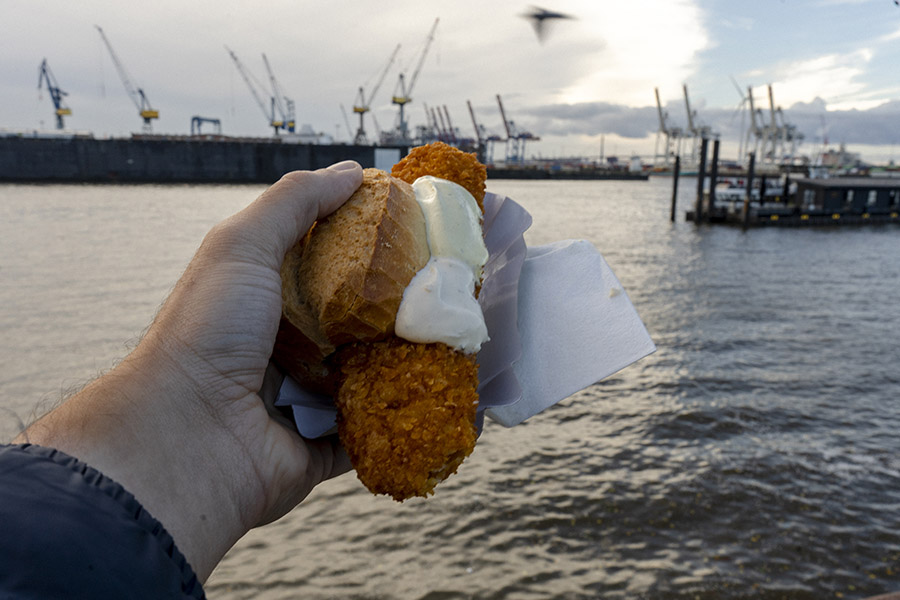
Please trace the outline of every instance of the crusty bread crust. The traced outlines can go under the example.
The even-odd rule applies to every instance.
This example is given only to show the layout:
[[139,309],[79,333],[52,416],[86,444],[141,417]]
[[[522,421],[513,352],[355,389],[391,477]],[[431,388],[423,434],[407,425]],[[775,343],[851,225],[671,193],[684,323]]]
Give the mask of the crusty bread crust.
[[363,183],[350,199],[335,212],[315,224],[308,234],[289,251],[282,266],[283,318],[292,327],[283,326],[276,347],[276,360],[293,375],[305,378],[316,374],[308,372],[297,373],[297,360],[315,363],[310,367],[321,372],[323,359],[333,353],[338,346],[351,342],[379,340],[393,333],[395,319],[405,288],[430,257],[426,235],[424,217],[410,185],[377,169],[365,169]]

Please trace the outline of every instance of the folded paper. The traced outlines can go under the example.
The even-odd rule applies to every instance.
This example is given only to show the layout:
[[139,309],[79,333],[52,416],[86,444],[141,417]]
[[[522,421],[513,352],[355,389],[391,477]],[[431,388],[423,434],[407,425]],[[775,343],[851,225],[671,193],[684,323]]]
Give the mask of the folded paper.
[[528,249],[519,281],[518,319],[522,356],[512,365],[522,396],[516,403],[487,408],[487,416],[507,426],[514,426],[565,398],[605,378],[654,351],[655,346],[623,288],[603,257],[591,243],[581,240],[569,240]]

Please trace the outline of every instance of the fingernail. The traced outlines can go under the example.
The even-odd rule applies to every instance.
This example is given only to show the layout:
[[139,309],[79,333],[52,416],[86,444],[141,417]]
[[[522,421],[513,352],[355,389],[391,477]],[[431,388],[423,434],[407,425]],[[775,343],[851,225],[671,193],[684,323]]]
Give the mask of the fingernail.
[[361,168],[359,164],[355,161],[351,160],[346,160],[335,164],[328,167],[327,170],[334,171],[347,171],[355,169]]

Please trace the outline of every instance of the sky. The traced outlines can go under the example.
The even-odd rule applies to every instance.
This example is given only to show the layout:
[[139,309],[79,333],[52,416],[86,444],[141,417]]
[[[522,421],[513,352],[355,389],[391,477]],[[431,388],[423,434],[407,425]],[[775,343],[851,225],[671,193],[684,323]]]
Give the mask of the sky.
[[[841,144],[870,162],[900,161],[900,7],[891,0],[543,0],[539,6],[574,17],[555,21],[541,40],[524,15],[534,6],[525,0],[436,0],[365,2],[358,0],[241,2],[232,0],[161,0],[137,3],[100,0],[0,0],[0,130],[54,129],[53,106],[47,89],[38,87],[40,64],[46,59],[71,111],[66,127],[99,136],[126,136],[141,130],[142,122],[94,25],[101,26],[134,86],[142,89],[160,116],[153,124],[154,133],[188,134],[193,116],[220,119],[224,135],[267,136],[272,130],[225,47],[231,48],[249,72],[261,82],[268,82],[262,57],[265,53],[282,92],[294,102],[297,122],[344,143],[356,132],[360,118],[352,112],[361,86],[369,95],[388,68],[363,124],[370,139],[396,125],[399,110],[391,102],[402,72],[408,84],[422,61],[405,112],[411,126],[424,124],[428,109],[445,110],[463,135],[475,135],[467,100],[487,132],[505,136],[497,95],[516,129],[541,138],[525,145],[528,157],[639,155],[651,159],[659,149],[659,118],[654,91],[658,88],[668,127],[688,128],[683,86],[687,86],[696,125],[708,127],[722,139],[722,156],[734,158],[745,149],[747,90],[770,119],[769,86],[775,108],[804,136],[798,150],[811,156]],[[496,146],[494,159],[503,158],[503,144]],[[437,18],[432,42],[425,43]]]

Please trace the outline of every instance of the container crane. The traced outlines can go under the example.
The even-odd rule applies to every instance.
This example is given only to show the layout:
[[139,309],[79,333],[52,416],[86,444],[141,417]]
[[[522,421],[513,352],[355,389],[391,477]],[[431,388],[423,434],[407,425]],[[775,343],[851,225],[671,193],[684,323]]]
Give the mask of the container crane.
[[762,118],[761,112],[755,106],[752,86],[748,86],[747,98],[749,107],[750,117],[750,127],[748,128],[746,146],[748,153],[751,151],[750,140],[751,136],[755,139],[752,152],[755,156],[759,154],[760,144],[765,136],[765,131],[763,126],[761,126]]
[[364,117],[365,113],[370,111],[370,105],[375,95],[381,86],[401,47],[399,43],[394,50],[375,85],[366,98],[362,85],[359,89],[356,103],[353,107],[353,112],[359,115],[359,126],[353,143],[357,145],[364,145],[368,144],[368,139],[364,127]]
[[485,163],[486,145],[485,143],[486,139],[481,127],[477,121],[471,102],[467,99],[467,105],[468,109],[476,135],[476,141],[477,145],[476,152],[479,162]]
[[697,161],[697,144],[698,140],[707,139],[716,135],[709,126],[701,125],[696,121],[697,115],[696,110],[692,110],[689,99],[687,84],[683,84],[683,90],[687,115],[688,125],[688,129],[693,135],[693,140],[691,154],[691,162]]
[[467,104],[472,123],[476,133],[476,140],[477,146],[476,150],[479,161],[485,164],[493,164],[493,144],[501,139],[497,134],[488,134],[484,126],[477,122],[475,113],[470,101],[467,99]]
[[427,104],[423,104],[426,120],[426,125],[419,128],[419,137],[423,143],[435,140],[441,141],[445,141],[445,133],[438,120],[437,114],[433,107],[429,107]]
[[191,122],[191,136],[198,136],[202,135],[201,127],[204,123],[208,123],[216,129],[216,135],[221,135],[222,133],[221,123],[220,119],[210,118],[199,116],[193,116]]
[[[254,99],[262,111],[267,120],[269,125],[273,127],[274,135],[278,136],[279,130],[285,128],[285,119],[280,120],[276,119],[276,100],[275,96],[270,97],[270,105],[268,109],[261,94],[264,87],[247,69],[231,49],[225,46],[226,51],[228,52],[241,76],[250,90]],[[266,62],[268,69],[268,62]]]
[[529,132],[518,130],[514,122],[506,118],[504,107],[502,101],[500,94],[496,95],[501,115],[507,134],[507,151],[506,162],[524,162],[525,154],[525,145],[528,140],[536,141],[540,139]]
[[45,58],[40,67],[38,90],[42,90],[42,86],[45,82],[53,103],[56,117],[57,129],[64,129],[64,116],[72,115],[72,111],[67,107],[63,101],[63,97],[68,94],[59,88]]
[[111,57],[117,71],[129,96],[135,104],[143,121],[143,131],[149,134],[152,130],[152,120],[159,118],[159,111],[152,108],[143,90],[139,87],[134,86],[124,67],[114,51],[103,30],[99,25],[95,25]]
[[658,166],[668,167],[670,159],[677,154],[680,154],[680,139],[685,136],[681,128],[674,127],[670,127],[668,123],[668,113],[663,109],[658,89],[659,88],[655,88],[655,94],[658,112],[660,127],[657,136],[656,148],[655,152],[657,160],[659,155],[658,151],[659,139],[660,135],[665,136],[665,149],[663,165]]
[[412,75],[407,86],[405,79],[404,73],[400,73],[397,85],[391,102],[399,106],[399,127],[400,143],[409,143],[409,134],[408,125],[405,119],[404,112],[404,106],[412,100],[412,92],[431,44],[434,38],[435,31],[439,22],[439,18],[436,18],[427,38],[415,70]]
[[452,123],[449,111],[446,105],[442,105],[443,112],[446,117],[448,133],[449,133],[449,143],[456,145],[458,141],[455,130]]
[[295,130],[295,102],[284,95],[276,79],[265,54],[263,52],[262,56],[270,81],[272,88],[272,101],[273,111],[277,108],[281,118],[281,128],[293,133]]

